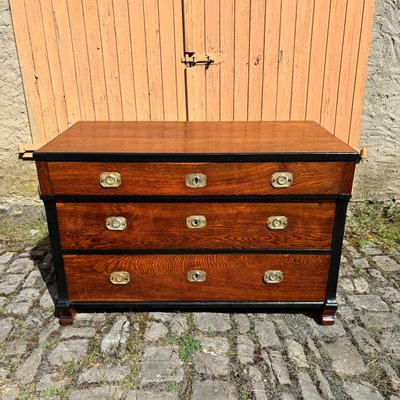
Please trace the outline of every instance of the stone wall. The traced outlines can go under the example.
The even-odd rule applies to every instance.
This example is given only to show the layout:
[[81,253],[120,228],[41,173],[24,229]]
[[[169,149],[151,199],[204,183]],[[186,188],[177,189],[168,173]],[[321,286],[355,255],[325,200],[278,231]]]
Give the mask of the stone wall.
[[[400,0],[376,0],[376,7],[369,63],[369,69],[360,142],[360,147],[364,146],[368,148],[369,154],[368,160],[359,165],[357,169],[354,198],[359,201],[364,199],[390,201],[400,199],[400,28]],[[29,125],[11,21],[8,0],[0,0],[0,202],[10,202],[29,203],[38,201],[36,175],[33,163],[17,160],[17,144],[31,142]]]
[[400,201],[400,0],[375,0],[376,6],[368,68],[368,75],[360,140],[360,147],[366,147],[369,153],[368,160],[359,165],[357,170],[354,194],[354,199],[359,200],[367,199],[388,201],[393,200]]
[[19,143],[31,143],[31,137],[19,65],[17,56],[8,0],[0,0],[0,203],[14,202],[23,203],[38,202],[37,178],[33,162],[19,161],[17,151]]

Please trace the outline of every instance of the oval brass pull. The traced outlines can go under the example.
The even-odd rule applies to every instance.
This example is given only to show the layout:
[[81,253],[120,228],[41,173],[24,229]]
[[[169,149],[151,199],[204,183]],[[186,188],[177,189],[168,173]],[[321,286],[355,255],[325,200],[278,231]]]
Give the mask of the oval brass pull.
[[189,272],[188,270],[187,277],[188,281],[193,282],[204,282],[206,279],[206,271],[200,270],[190,270]]
[[123,217],[119,217],[111,216],[113,217],[108,217],[106,220],[106,228],[109,230],[116,231],[120,231],[125,230],[126,226],[126,219]]
[[194,215],[186,218],[186,224],[188,228],[195,229],[204,228],[206,225],[206,217],[202,215]]
[[99,177],[100,181],[100,185],[105,188],[113,188],[118,187],[122,184],[121,176],[119,173],[115,172],[102,172]]
[[128,284],[130,280],[130,276],[129,272],[123,271],[116,271],[111,273],[110,278],[111,283],[112,283],[115,285],[124,285]]
[[291,186],[293,182],[293,174],[288,172],[277,172],[272,175],[271,180],[271,185],[275,188],[285,188]]
[[272,216],[267,219],[267,227],[272,230],[282,230],[286,228],[288,224],[288,222],[287,217],[283,216]]
[[207,183],[207,177],[205,174],[199,173],[194,173],[186,175],[186,186],[192,188],[198,188],[205,187]]
[[266,270],[264,274],[264,282],[268,284],[274,284],[281,283],[283,280],[283,272],[279,270]]

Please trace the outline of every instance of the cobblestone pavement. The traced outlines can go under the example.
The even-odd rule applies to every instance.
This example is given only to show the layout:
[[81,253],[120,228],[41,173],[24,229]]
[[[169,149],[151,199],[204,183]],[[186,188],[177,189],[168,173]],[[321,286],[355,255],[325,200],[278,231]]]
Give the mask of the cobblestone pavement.
[[21,399],[153,399],[173,400],[272,399],[356,399],[381,399],[400,400],[400,394],[400,291],[400,254],[391,254],[370,245],[358,251],[346,242],[342,262],[338,299],[339,307],[336,324],[330,327],[319,327],[310,317],[300,314],[139,313],[78,314],[73,326],[61,328],[53,315],[55,288],[51,257],[44,249],[27,249],[22,253],[3,253],[0,258],[0,396],[2,400]]

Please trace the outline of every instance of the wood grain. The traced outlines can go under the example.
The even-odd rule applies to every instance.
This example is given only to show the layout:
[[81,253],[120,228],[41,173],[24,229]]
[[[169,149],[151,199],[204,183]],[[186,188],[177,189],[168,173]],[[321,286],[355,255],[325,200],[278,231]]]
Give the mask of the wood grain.
[[40,191],[40,195],[47,195],[51,194],[52,190],[51,189],[51,185],[48,168],[48,163],[46,162],[36,162],[36,167],[38,178]]
[[[199,249],[203,248],[218,249],[300,249],[314,248],[319,249],[330,249],[335,211],[335,203],[155,203],[57,203],[57,208],[61,241],[63,249],[68,250],[85,249],[89,250],[110,249]],[[125,217],[127,224],[126,229],[122,231],[111,231],[106,228],[106,218],[113,216]],[[272,230],[267,227],[267,219],[272,216],[286,216],[288,224],[284,230]],[[206,226],[202,228],[188,228],[186,224],[187,216],[200,215],[206,217]]]
[[[324,301],[330,256],[326,255],[279,255],[207,254],[205,255],[142,255],[134,256],[70,255],[64,256],[64,260],[69,300],[74,301],[214,301],[220,300],[265,301]],[[284,275],[283,282],[278,284],[264,284],[263,278],[265,270],[281,270]],[[129,271],[131,279],[127,285],[113,285],[110,281],[110,274],[115,271]],[[187,280],[187,272],[193,269],[201,269],[207,272],[206,282],[194,283]]]
[[139,153],[148,154],[152,153],[195,154],[226,154],[235,153],[239,154],[250,153],[254,154],[267,153],[327,153],[331,152],[355,153],[355,150],[351,148],[336,138],[323,128],[314,122],[308,121],[292,121],[288,122],[144,122],[79,122],[64,133],[38,150],[37,152],[89,153],[111,153],[132,154]]
[[[308,194],[340,194],[351,193],[352,178],[354,171],[354,163],[350,162],[296,163],[130,163],[120,162],[116,163],[98,162],[48,162],[50,178],[54,194],[77,195],[183,195],[188,196],[211,195],[267,195]],[[99,183],[99,175],[103,172],[118,172],[122,179],[122,185],[116,188],[102,188]],[[282,171],[291,172],[293,176],[293,184],[287,188],[273,188],[270,181],[273,173]],[[201,173],[207,175],[207,186],[200,188],[193,188],[187,187],[185,182],[186,174]]]

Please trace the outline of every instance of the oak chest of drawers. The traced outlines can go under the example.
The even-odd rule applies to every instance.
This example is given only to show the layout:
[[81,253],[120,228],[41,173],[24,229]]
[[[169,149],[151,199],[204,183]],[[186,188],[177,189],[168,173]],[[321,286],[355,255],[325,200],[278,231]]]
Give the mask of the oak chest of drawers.
[[148,310],[289,311],[314,311],[321,324],[332,324],[336,308],[336,290],[347,204],[350,199],[354,170],[359,154],[313,122],[79,122],[34,153],[38,172],[41,197],[45,204],[58,290],[57,312],[62,324],[72,323],[74,312],[82,310]]

